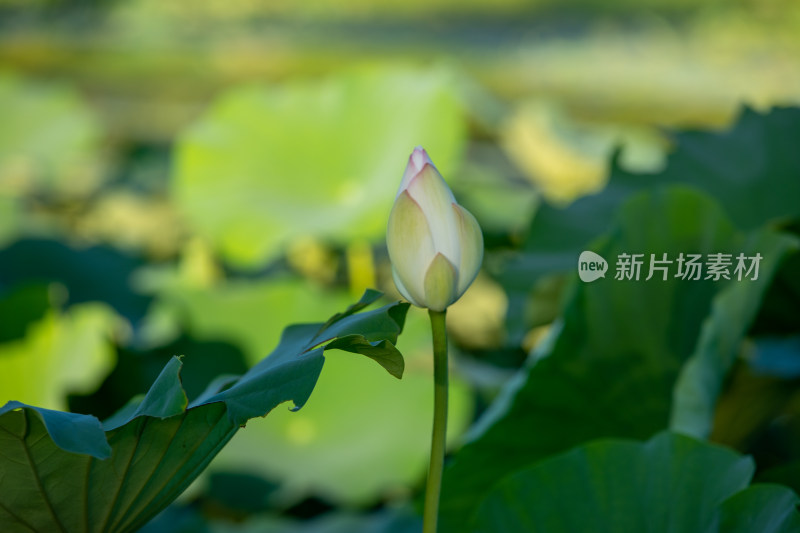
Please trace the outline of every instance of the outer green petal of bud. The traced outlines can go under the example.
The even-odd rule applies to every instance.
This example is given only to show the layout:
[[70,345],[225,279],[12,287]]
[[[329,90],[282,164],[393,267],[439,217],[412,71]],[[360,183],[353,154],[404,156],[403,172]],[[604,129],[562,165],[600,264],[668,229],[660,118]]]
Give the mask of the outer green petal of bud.
[[452,263],[442,253],[437,253],[426,274],[424,282],[426,307],[435,311],[443,311],[460,296],[457,293],[457,279],[458,273]]

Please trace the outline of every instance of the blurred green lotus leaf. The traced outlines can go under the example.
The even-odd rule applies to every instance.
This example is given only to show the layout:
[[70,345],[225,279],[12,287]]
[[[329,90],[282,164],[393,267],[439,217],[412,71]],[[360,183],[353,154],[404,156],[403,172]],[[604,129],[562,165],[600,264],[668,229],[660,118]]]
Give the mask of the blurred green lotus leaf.
[[4,125],[0,130],[0,195],[18,196],[31,193],[40,193],[72,196],[83,195],[94,190],[102,178],[102,160],[100,152],[101,129],[98,120],[76,91],[67,85],[55,83],[40,83],[0,71],[0,116]]
[[163,315],[169,316],[172,321],[176,320],[197,340],[223,340],[239,346],[243,351],[249,363],[254,364],[279,341],[283,321],[323,320],[345,306],[350,298],[346,293],[326,291],[314,285],[295,279],[274,279],[265,281],[231,280],[204,288],[183,283],[182,277],[166,281],[160,291],[155,310],[160,316],[149,317],[156,320],[164,320]]
[[756,531],[763,533],[790,533],[800,530],[800,515],[798,511],[800,504],[800,499],[794,491],[782,485],[766,483],[758,483],[736,494],[724,502],[721,509],[720,531],[726,533],[745,533]]
[[107,305],[94,302],[73,305],[66,312],[49,309],[40,320],[30,323],[25,337],[0,343],[0,404],[13,400],[50,409],[65,409],[67,393],[90,393],[112,369],[116,358],[111,339],[116,327],[120,325],[120,319]]
[[149,298],[130,290],[130,277],[143,263],[143,259],[107,246],[81,246],[64,241],[45,238],[27,238],[17,240],[7,247],[0,249],[0,290],[36,283],[48,282],[65,289],[65,306],[86,302],[102,302],[108,304],[117,313],[128,320],[136,327],[150,304]]
[[19,199],[9,195],[0,194],[0,247],[4,247],[16,235],[23,225],[22,218],[22,211]]
[[[676,383],[670,423],[670,428],[675,431],[700,438],[709,438],[714,423],[717,401],[730,371],[741,352],[742,341],[758,314],[768,289],[778,275],[778,265],[769,257],[758,279],[752,282],[734,284],[719,293],[713,302],[709,315],[703,323],[697,345],[691,356],[683,367]],[[786,235],[762,232],[752,235],[747,248],[782,258],[791,256],[790,251],[796,253],[799,242]]]
[[444,175],[451,179],[458,168],[466,126],[446,71],[373,69],[360,70],[316,82],[294,82],[276,86],[242,86],[223,94],[200,120],[184,132],[177,143],[173,191],[180,210],[197,231],[210,240],[227,261],[243,267],[255,267],[278,255],[290,240],[310,235],[340,242],[382,236],[407,155],[415,145],[426,145]]
[[800,498],[786,487],[755,485],[746,489],[755,469],[754,461],[731,450],[676,434],[663,432],[644,443],[618,440],[595,441],[518,471],[498,483],[489,493],[477,510],[475,524],[469,531],[491,533],[498,531],[506,533],[594,533],[600,531],[637,531],[683,533],[748,531],[770,533],[797,531],[800,526],[800,515],[796,508]]
[[604,187],[608,174],[608,158],[617,147],[624,147],[619,162],[625,169],[642,173],[659,170],[664,165],[666,143],[653,128],[629,124],[595,123],[575,120],[553,102],[539,100],[527,102],[519,107],[505,126],[502,140],[504,148],[529,180],[538,186],[546,199],[557,204],[566,204],[583,195],[596,192]]

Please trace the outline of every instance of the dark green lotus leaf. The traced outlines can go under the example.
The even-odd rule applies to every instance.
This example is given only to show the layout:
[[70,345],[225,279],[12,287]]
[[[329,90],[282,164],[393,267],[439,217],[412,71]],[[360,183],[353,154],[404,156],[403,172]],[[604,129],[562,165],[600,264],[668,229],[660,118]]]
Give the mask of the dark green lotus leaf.
[[12,286],[6,291],[0,290],[0,315],[4,318],[0,325],[0,344],[9,341],[24,338],[30,325],[43,318],[47,311],[51,306],[51,290],[46,284],[36,283],[20,283]]
[[767,272],[760,275],[758,280],[746,283],[735,283],[719,293],[713,302],[710,314],[704,322],[697,345],[692,355],[683,367],[675,387],[670,426],[673,430],[701,438],[707,438],[711,432],[716,402],[723,388],[724,382],[740,351],[740,347],[745,335],[753,322],[777,270],[778,265],[774,258],[781,258],[797,247],[796,242],[784,235],[762,232],[753,236],[753,242],[746,247],[752,250],[769,250],[773,259],[769,260]]
[[800,531],[800,514],[798,510],[800,499],[790,488],[775,484],[756,484],[726,500],[723,504],[721,510],[721,522],[719,531],[723,533],[790,533]]
[[[456,455],[444,475],[441,518],[446,531],[463,531],[465,517],[493,483],[525,465],[593,439],[614,437],[644,439],[670,426],[670,419],[706,424],[708,411],[713,409],[720,388],[741,339],[753,319],[753,313],[741,311],[743,305],[757,308],[785,253],[791,248],[794,239],[765,230],[748,236],[736,231],[715,202],[698,192],[678,186],[635,195],[621,207],[610,235],[591,248],[609,261],[609,275],[588,284],[574,279],[562,312],[551,332],[550,341],[542,345],[531,364],[511,383],[474,430],[469,441]],[[647,280],[646,263],[639,280],[614,280],[614,264],[621,253],[667,254],[674,259],[681,253],[713,253],[721,251],[763,256],[758,280],[683,280],[672,277]],[[711,314],[739,313],[724,328],[706,319]],[[688,359],[700,370],[681,370]]]
[[143,416],[166,418],[182,414],[187,407],[188,401],[180,380],[180,372],[182,365],[179,358],[173,357],[167,364],[144,397],[139,400],[135,399],[109,418],[104,421],[103,426],[106,431],[116,429],[136,417]]
[[[644,443],[621,440],[595,441],[517,471],[495,485],[474,513],[474,522],[469,531],[492,533],[500,531],[504,533],[603,533],[645,531],[652,533],[778,532],[795,531],[800,516],[795,506],[799,498],[790,490],[779,486],[754,486],[745,490],[754,472],[754,461],[731,450],[673,433],[663,432]],[[795,529],[787,529],[792,523]]]
[[57,282],[67,289],[67,299],[65,303],[69,306],[85,302],[105,302],[136,325],[144,315],[152,299],[127,289],[134,271],[143,265],[143,261],[108,246],[96,246],[80,249],[55,240],[26,238],[16,241],[0,250],[0,295],[12,288],[32,283]]
[[4,533],[39,531],[112,532],[136,531],[178,496],[192,482],[248,418],[264,416],[282,402],[292,401],[298,409],[308,400],[324,363],[324,351],[338,347],[373,358],[398,378],[402,373],[402,355],[393,347],[402,328],[408,304],[394,303],[369,312],[359,312],[381,295],[369,290],[359,303],[324,324],[319,323],[287,327],[276,350],[242,376],[221,376],[189,405],[180,380],[181,361],[178,357],[171,359],[146,395],[134,400],[102,424],[92,416],[58,412],[10,402],[0,410],[0,517]]
[[[7,442],[12,438],[24,437],[33,416],[38,419],[38,424],[42,424],[52,440],[58,447],[70,452],[90,455],[102,459],[109,457],[111,451],[105,439],[102,426],[96,418],[83,415],[52,410],[27,405],[14,401],[9,401],[0,410],[0,422],[4,431],[0,434],[0,438]],[[3,445],[3,450],[10,449]]]

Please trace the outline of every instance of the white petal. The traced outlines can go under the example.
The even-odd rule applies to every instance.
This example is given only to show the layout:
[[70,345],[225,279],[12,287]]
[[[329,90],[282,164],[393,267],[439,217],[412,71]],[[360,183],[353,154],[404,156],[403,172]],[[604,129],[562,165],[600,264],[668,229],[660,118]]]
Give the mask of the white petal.
[[390,214],[387,231],[387,244],[390,260],[405,291],[410,296],[409,301],[424,302],[424,277],[435,254],[431,234],[428,223],[420,207],[406,191],[397,198]]
[[396,197],[407,188],[412,179],[416,176],[423,167],[427,164],[435,167],[427,153],[421,146],[417,146],[410,156],[399,187]]
[[408,187],[407,191],[419,205],[428,222],[433,240],[433,244],[435,251],[443,254],[454,265],[459,265],[461,255],[458,234],[457,222],[451,206],[455,201],[453,194],[442,177],[434,167],[426,164],[423,168],[412,180]]
[[462,295],[474,280],[478,273],[482,262],[484,246],[482,233],[479,224],[473,215],[461,206],[454,203],[452,207],[458,227],[461,255],[458,265],[458,298]]

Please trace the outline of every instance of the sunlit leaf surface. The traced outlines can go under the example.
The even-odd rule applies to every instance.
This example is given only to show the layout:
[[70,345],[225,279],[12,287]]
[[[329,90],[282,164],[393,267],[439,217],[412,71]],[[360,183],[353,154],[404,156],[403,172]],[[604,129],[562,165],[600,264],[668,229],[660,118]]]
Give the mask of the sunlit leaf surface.
[[364,70],[314,82],[296,82],[278,86],[243,86],[224,94],[195,125],[183,134],[178,144],[173,190],[180,209],[199,232],[208,237],[229,261],[244,266],[256,266],[276,256],[290,240],[310,235],[346,242],[354,238],[376,238],[384,232],[387,216],[409,154],[416,145],[424,145],[447,179],[457,170],[464,134],[464,120],[445,71]]
[[[90,392],[111,370],[115,362],[115,356],[111,341],[115,325],[119,325],[119,318],[106,306],[99,303],[85,303],[74,306],[64,313],[49,309],[40,320],[29,323],[25,338],[0,343],[0,404],[13,400],[50,409],[66,409],[66,394]],[[14,309],[5,309],[9,313],[15,313]]]
[[3,124],[0,130],[0,195],[22,195],[31,193],[62,194],[68,196],[86,194],[98,185],[103,176],[100,172],[100,127],[97,119],[75,90],[68,85],[42,84],[0,71],[0,115]]

